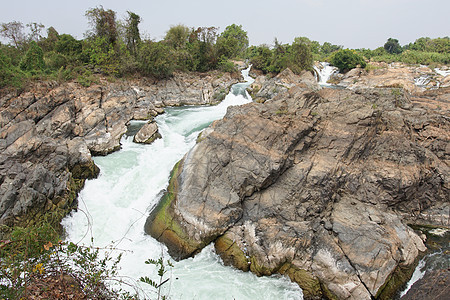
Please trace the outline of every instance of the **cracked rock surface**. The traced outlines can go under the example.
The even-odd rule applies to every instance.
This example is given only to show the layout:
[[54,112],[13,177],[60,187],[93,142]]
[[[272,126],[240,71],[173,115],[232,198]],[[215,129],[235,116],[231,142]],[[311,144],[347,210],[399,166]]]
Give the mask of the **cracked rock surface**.
[[448,226],[449,202],[450,123],[448,102],[442,102],[439,109],[433,109],[413,100],[399,88],[348,90],[326,89],[311,91],[299,86],[293,86],[262,104],[254,103],[229,108],[225,118],[214,123],[202,139],[175,167],[166,194],[147,220],[145,231],[167,245],[172,256],[181,259],[194,255],[210,242],[214,242],[216,251],[226,263],[260,275],[285,274],[302,287],[305,299],[366,299],[388,297],[393,278],[398,270],[413,266],[416,259],[426,249],[420,237],[406,224],[412,223]]
[[[127,129],[127,123],[133,119],[143,120],[164,112],[163,107],[170,105],[206,105],[215,103],[214,95],[238,81],[227,73],[219,74],[213,72],[206,74],[177,74],[171,79],[154,82],[150,82],[144,78],[139,81],[120,81],[112,83],[100,78],[100,82],[87,88],[81,86],[74,82],[60,84],[55,82],[40,82],[19,93],[0,94],[0,225],[29,224],[47,212],[62,209],[65,214],[73,207],[78,192],[82,187],[86,178],[96,177],[99,171],[90,155],[105,155],[120,148],[120,139]],[[159,135],[155,123],[151,123],[138,136],[139,142],[150,142]]]

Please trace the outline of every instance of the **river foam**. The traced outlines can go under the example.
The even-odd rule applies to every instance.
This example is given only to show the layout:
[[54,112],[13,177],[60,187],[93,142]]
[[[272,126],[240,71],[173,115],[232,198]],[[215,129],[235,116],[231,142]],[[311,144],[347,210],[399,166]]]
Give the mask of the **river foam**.
[[[110,247],[116,249],[117,255],[123,252],[119,275],[135,288],[130,292],[138,291],[142,298],[155,298],[155,290],[145,284],[137,282],[139,277],[146,276],[156,280],[158,276],[155,268],[143,262],[149,258],[156,259],[163,256],[165,260],[170,259],[166,247],[144,233],[144,226],[146,218],[161,196],[168,183],[169,175],[172,168],[195,143],[198,134],[214,120],[222,118],[226,112],[228,106],[248,103],[252,100],[244,89],[251,83],[247,70],[242,72],[248,82],[237,84],[218,106],[200,107],[167,108],[166,113],[156,118],[162,138],[149,145],[134,144],[131,136],[124,135],[122,142],[122,149],[105,157],[95,157],[94,161],[101,169],[98,179],[88,180],[79,195],[79,209],[63,220],[63,225],[67,233],[67,240],[77,243],[99,247]],[[179,262],[173,262],[174,266],[166,275],[170,280],[165,284],[163,293],[174,299],[302,299],[301,289],[285,277],[258,277],[223,265],[212,246],[208,246],[196,256]],[[129,285],[122,285],[122,288],[131,290]]]

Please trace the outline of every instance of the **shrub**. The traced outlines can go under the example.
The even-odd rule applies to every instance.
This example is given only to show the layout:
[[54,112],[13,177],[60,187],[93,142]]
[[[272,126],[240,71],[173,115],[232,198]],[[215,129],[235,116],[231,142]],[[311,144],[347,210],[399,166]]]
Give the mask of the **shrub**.
[[12,65],[10,58],[4,54],[0,48],[0,88],[9,87],[19,88],[22,87],[24,81],[25,75],[20,69]]
[[115,279],[117,274],[117,265],[121,257],[113,258],[111,249],[106,249],[103,254],[102,249],[80,246],[70,242],[63,242],[59,240],[59,232],[51,225],[53,221],[51,216],[47,215],[39,223],[25,228],[17,227],[11,230],[7,239],[0,241],[0,299],[59,299],[71,295],[76,299],[117,299],[122,295],[108,286],[106,282]]
[[36,74],[42,71],[45,67],[43,50],[39,47],[35,41],[31,41],[30,46],[24,57],[22,59],[19,65],[21,69],[25,71],[29,71],[32,74]]
[[360,55],[354,50],[347,49],[343,49],[338,51],[332,56],[331,60],[331,64],[335,66],[342,72],[346,72],[358,66],[362,67],[363,69],[366,65],[366,62],[364,60],[361,55]]
[[55,48],[56,52],[68,55],[77,55],[81,54],[82,50],[82,42],[77,40],[72,36],[68,34],[64,34],[59,36],[59,38],[56,43]]
[[142,46],[139,52],[139,68],[144,74],[151,75],[157,78],[161,79],[171,77],[176,67],[174,59],[172,53],[171,48],[162,42],[145,42]]
[[237,69],[233,62],[229,61],[228,59],[223,56],[219,59],[218,67],[220,71],[232,73],[237,71]]

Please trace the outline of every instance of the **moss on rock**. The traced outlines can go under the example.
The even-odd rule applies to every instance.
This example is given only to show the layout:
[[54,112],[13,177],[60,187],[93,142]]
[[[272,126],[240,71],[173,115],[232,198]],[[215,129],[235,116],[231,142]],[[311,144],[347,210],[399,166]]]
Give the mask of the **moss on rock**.
[[174,167],[171,173],[169,184],[166,192],[157,205],[150,214],[145,224],[145,232],[166,245],[168,248],[170,255],[176,259],[182,259],[192,256],[200,251],[205,246],[209,243],[209,241],[200,243],[190,238],[185,229],[179,222],[174,219],[173,215],[174,213],[173,208],[174,202],[177,198],[178,183],[177,180],[182,170],[183,160],[180,160]]
[[241,270],[246,272],[250,270],[249,265],[250,267],[250,261],[247,257],[245,253],[241,249],[236,242],[231,239],[226,233],[217,239],[214,244],[216,252],[222,259],[225,265],[231,265]]

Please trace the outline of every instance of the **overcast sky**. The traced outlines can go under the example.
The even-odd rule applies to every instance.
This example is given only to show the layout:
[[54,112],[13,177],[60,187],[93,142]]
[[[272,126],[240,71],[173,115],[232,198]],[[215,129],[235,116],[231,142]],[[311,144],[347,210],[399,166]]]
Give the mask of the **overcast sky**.
[[251,45],[272,44],[275,38],[284,43],[291,43],[296,36],[304,36],[322,43],[326,41],[349,48],[376,48],[383,45],[389,37],[397,38],[402,46],[420,37],[426,36],[432,38],[450,36],[450,0],[273,0],[260,0],[256,1],[244,0],[224,0],[220,1],[208,0],[139,0],[120,0],[100,1],[78,0],[2,0],[0,15],[0,22],[20,21],[25,24],[31,22],[41,23],[47,27],[53,26],[60,34],[69,33],[80,39],[88,28],[87,20],[84,15],[87,9],[102,5],[106,9],[115,10],[118,18],[123,19],[128,9],[144,18],[140,26],[141,33],[145,33],[153,39],[160,40],[171,25],[183,24],[189,27],[210,26],[219,27],[221,33],[226,26],[234,23],[242,25],[248,33]]

